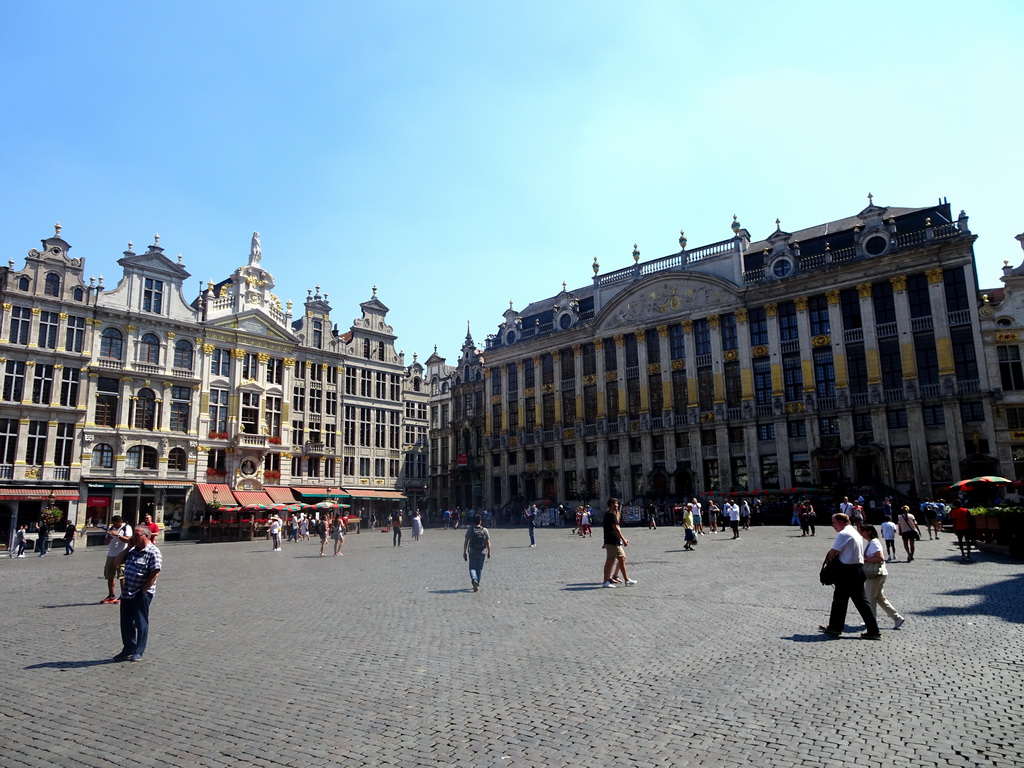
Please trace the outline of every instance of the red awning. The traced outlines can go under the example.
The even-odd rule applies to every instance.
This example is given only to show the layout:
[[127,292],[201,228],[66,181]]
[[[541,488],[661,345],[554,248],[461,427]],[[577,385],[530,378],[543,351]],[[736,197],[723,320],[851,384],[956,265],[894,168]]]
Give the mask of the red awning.
[[382,490],[355,488],[348,488],[344,491],[349,494],[353,499],[372,499],[395,500],[404,500],[407,498],[401,492],[393,490]]
[[283,503],[287,504],[296,503],[296,499],[291,488],[283,486],[264,486],[264,490],[269,496],[273,503]]
[[34,500],[45,501],[49,499],[52,493],[54,499],[60,501],[79,501],[79,492],[75,489],[54,489],[31,486],[29,487],[6,487],[0,488],[0,499],[13,500]]
[[[209,504],[216,500],[218,502],[223,505],[233,505],[236,503],[235,498],[230,488],[227,484],[219,483],[197,483],[196,487],[200,494],[205,504]],[[216,496],[213,490],[217,491]]]
[[263,491],[234,491],[234,495],[240,505],[244,506],[252,504],[257,504],[271,506],[275,503],[269,495]]

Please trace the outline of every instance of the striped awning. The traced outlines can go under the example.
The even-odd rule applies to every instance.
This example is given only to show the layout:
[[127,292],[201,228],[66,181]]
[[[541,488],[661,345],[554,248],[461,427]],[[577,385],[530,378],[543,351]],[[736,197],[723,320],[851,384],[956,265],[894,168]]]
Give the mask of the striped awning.
[[11,500],[34,500],[45,501],[50,499],[52,494],[53,499],[59,501],[78,501],[80,492],[76,489],[47,488],[36,486],[26,487],[0,487],[0,499]]
[[[236,501],[229,486],[222,483],[198,483],[196,487],[205,504],[209,504],[216,501],[223,505],[234,505]],[[213,493],[216,489],[216,494]]]
[[353,488],[346,489],[349,496],[358,499],[404,500],[407,497],[400,492],[395,490],[384,490]]
[[320,487],[292,486],[292,490],[300,494],[302,498],[320,499],[327,498],[346,498],[350,495],[342,488]]
[[276,502],[264,491],[234,491],[234,495],[240,505],[244,506],[252,504],[271,506]]
[[264,486],[264,491],[267,493],[274,503],[279,503],[290,504],[296,502],[296,498],[291,488],[284,486]]

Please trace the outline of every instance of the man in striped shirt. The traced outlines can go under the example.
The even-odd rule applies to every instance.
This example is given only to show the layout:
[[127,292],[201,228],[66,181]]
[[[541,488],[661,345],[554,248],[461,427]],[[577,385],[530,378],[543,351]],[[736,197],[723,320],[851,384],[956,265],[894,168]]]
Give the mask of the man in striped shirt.
[[160,551],[150,540],[150,531],[144,526],[137,526],[133,531],[131,546],[116,557],[116,565],[124,564],[124,578],[120,606],[120,626],[123,644],[123,650],[114,657],[115,661],[141,662],[147,646],[149,627],[149,610],[155,591],[155,584],[162,568],[162,556]]

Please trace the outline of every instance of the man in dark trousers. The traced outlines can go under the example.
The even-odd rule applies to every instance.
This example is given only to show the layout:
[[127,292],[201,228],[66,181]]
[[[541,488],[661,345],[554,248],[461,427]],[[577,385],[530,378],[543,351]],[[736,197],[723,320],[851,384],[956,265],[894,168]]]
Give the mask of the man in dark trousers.
[[137,526],[133,531],[131,547],[117,556],[115,564],[124,566],[124,580],[120,604],[120,626],[123,645],[122,651],[114,657],[114,661],[140,662],[147,648],[149,626],[149,610],[155,591],[155,584],[162,569],[162,556],[160,550],[150,542],[150,531],[144,526]]
[[834,592],[828,624],[819,626],[819,630],[832,637],[840,637],[844,630],[848,604],[851,600],[865,622],[866,631],[861,635],[861,639],[881,640],[876,618],[868,602],[865,590],[864,552],[864,542],[858,531],[850,524],[850,519],[845,513],[836,513],[831,520],[837,535],[831,549],[826,553],[825,563],[838,559],[840,566],[834,585]]

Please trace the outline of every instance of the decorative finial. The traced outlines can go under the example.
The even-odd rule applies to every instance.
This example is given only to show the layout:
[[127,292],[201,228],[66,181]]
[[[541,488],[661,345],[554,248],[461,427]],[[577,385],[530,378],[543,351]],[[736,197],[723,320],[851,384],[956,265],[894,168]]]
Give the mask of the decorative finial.
[[595,255],[592,267],[595,277],[599,272],[600,266],[596,257]]
[[376,285],[375,284],[372,288],[373,295],[374,299],[377,295],[377,291],[378,289]]
[[214,282],[210,279],[207,284],[207,290],[212,291],[213,291],[214,287]]
[[983,303],[986,304],[990,303],[990,299],[988,294],[983,294],[981,298]]
[[873,203],[873,195],[869,192],[867,196],[869,203],[869,207],[874,204]]
[[931,227],[932,225],[931,218],[927,217],[925,221],[925,226],[927,227]]
[[639,261],[640,252],[636,243],[634,243],[632,255],[635,263]]
[[128,245],[128,251],[131,251],[133,247],[133,243],[132,241],[128,241],[127,247]]
[[510,299],[509,302],[509,309],[511,310],[513,307],[513,300]]
[[562,284],[562,291],[564,292],[566,291],[567,285],[565,281],[563,281]]
[[1006,267],[1010,265],[1010,263],[1008,260],[1004,260],[1003,262],[1003,266]]
[[741,227],[740,223],[737,218],[737,214],[733,214],[733,220],[731,226],[732,231],[737,234]]
[[779,218],[775,219],[776,227],[777,227],[776,231],[781,231],[781,223]]
[[158,245],[159,243],[160,237],[159,233],[155,233],[154,238],[154,245]]
[[826,241],[824,249],[826,251],[830,251],[830,243],[827,241]]
[[680,230],[680,236],[678,241],[680,246],[681,250],[685,250],[686,248],[687,240],[684,230]]
[[290,312],[291,312],[293,306],[293,302],[289,299],[286,303],[286,307],[289,313]]
[[14,259],[9,259],[8,263],[9,267],[9,269],[13,270],[15,265],[15,263]]
[[59,221],[54,225],[55,233],[55,237],[59,237],[62,229],[62,225]]
[[180,252],[177,256],[177,262],[180,266],[183,262],[183,256]]
[[437,354],[437,346],[435,343],[434,348],[434,354]]

